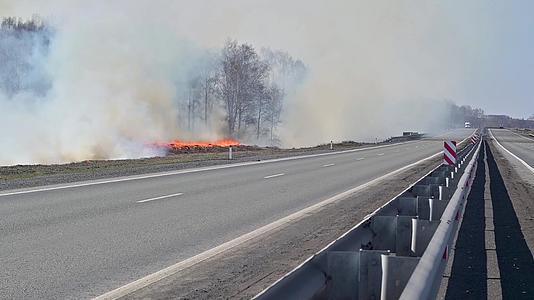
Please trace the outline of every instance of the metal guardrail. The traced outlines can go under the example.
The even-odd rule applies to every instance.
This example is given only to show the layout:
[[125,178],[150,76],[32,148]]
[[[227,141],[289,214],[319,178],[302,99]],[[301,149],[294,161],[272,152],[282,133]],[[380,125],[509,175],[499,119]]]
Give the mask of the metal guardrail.
[[275,299],[399,299],[428,299],[437,293],[442,272],[446,262],[448,248],[458,227],[458,214],[463,212],[464,203],[472,182],[479,147],[470,144],[459,153],[456,166],[441,165],[434,169],[397,196],[368,216],[361,222],[253,298],[258,300]]
[[477,157],[482,143],[479,143],[472,158],[466,167],[465,172],[459,180],[457,187],[441,217],[441,221],[426,249],[402,293],[400,299],[432,299],[436,297],[442,277],[443,271],[447,263],[449,248],[451,246],[459,225],[459,220],[463,214],[466,200],[472,185],[477,164]]

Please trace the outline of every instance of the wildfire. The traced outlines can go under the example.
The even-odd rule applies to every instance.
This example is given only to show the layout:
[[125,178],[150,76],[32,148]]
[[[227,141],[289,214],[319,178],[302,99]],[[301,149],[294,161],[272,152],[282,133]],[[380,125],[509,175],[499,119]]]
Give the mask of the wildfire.
[[241,145],[239,141],[232,139],[219,139],[221,140],[209,141],[192,141],[176,140],[168,142],[156,143],[157,147],[158,146],[173,148],[177,148],[200,147],[223,147],[236,146]]

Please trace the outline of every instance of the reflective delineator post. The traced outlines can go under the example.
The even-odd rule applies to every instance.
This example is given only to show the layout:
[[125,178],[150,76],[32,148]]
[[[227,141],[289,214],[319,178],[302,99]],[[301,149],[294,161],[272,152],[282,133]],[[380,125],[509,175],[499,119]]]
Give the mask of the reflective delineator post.
[[444,144],[443,159],[443,163],[446,165],[456,165],[457,161],[457,150],[456,141],[445,141]]
[[333,141],[331,141],[330,144],[330,150],[333,150]]
[[231,146],[230,145],[228,155],[228,159],[231,160],[233,159],[233,150]]

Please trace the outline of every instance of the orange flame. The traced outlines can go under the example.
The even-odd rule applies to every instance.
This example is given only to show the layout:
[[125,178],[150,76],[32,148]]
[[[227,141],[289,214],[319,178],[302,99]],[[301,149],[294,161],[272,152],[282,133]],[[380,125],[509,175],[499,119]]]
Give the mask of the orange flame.
[[239,141],[232,139],[219,139],[221,140],[209,141],[192,141],[176,140],[169,142],[160,143],[156,143],[157,147],[158,146],[173,148],[198,147],[225,147],[241,145]]

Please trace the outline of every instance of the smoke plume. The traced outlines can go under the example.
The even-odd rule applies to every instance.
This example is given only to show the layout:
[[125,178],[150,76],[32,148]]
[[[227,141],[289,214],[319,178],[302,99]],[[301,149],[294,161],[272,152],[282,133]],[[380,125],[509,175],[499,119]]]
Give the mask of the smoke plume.
[[[488,46],[483,15],[477,24],[468,28],[461,25],[462,18],[449,5],[438,2],[404,1],[259,1],[234,0],[230,1],[125,1],[61,1],[0,0],[0,14],[6,16],[29,17],[37,13],[54,29],[53,38],[46,56],[36,53],[31,64],[39,70],[39,76],[50,83],[45,94],[27,91],[12,95],[0,94],[0,123],[3,133],[0,143],[0,164],[37,163],[57,163],[90,159],[131,158],[158,155],[147,143],[191,136],[180,117],[177,99],[187,92],[182,88],[191,70],[203,65],[205,53],[222,46],[228,37],[250,43],[258,49],[265,47],[285,50],[303,61],[309,69],[308,80],[287,96],[279,135],[283,146],[304,146],[334,140],[383,138],[408,130],[430,131],[444,129],[446,122],[445,104],[439,99],[455,97],[461,89],[465,71],[470,68],[468,62],[478,55],[475,48]],[[194,134],[196,138],[216,138],[221,136],[224,115],[220,113],[208,128],[199,126]]]

